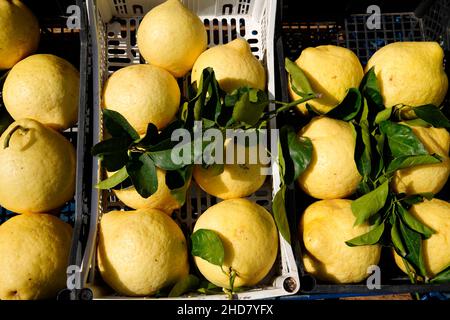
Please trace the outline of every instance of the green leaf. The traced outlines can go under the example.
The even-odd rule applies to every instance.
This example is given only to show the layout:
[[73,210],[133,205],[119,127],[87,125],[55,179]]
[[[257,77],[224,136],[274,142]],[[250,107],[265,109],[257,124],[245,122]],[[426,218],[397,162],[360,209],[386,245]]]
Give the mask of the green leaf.
[[400,124],[389,121],[383,121],[380,125],[381,131],[386,134],[391,152],[394,158],[405,156],[418,155],[427,155],[428,153],[423,145],[419,139],[415,135],[410,127]]
[[126,165],[129,160],[128,152],[126,151],[116,153],[112,154],[103,154],[99,155],[99,156],[101,160],[101,166],[110,172],[114,172],[121,169],[122,167]]
[[370,102],[370,103],[375,105],[379,107],[383,106],[383,99],[382,97],[380,88],[374,71],[374,67],[372,67],[365,75],[360,85],[361,90],[363,94]]
[[165,180],[166,184],[170,190],[172,196],[176,199],[180,206],[184,205],[186,198],[186,194],[190,184],[192,173],[192,166],[186,166],[186,167],[173,171],[166,171]]
[[285,68],[290,76],[291,82],[291,86],[294,91],[301,96],[303,92],[305,95],[314,93],[307,78],[304,73],[298,65],[287,58],[285,60]]
[[147,153],[151,158],[157,167],[162,169],[165,170],[177,170],[187,165],[183,163],[177,164],[172,161],[172,149],[167,149],[165,150],[155,151],[147,152]]
[[373,228],[373,229],[366,233],[350,240],[345,242],[348,246],[352,247],[355,246],[372,245],[377,243],[380,239],[383,234],[385,228],[385,224],[381,222],[381,224]]
[[361,109],[362,105],[362,99],[360,91],[356,88],[350,88],[347,92],[346,96],[340,104],[325,114],[328,117],[333,118],[345,121],[349,121],[355,118],[359,113]]
[[275,222],[280,233],[287,242],[290,243],[291,239],[290,231],[287,216],[285,204],[285,198],[286,186],[282,185],[276,194],[273,200],[272,207]]
[[449,266],[434,277],[430,282],[434,284],[440,284],[449,283],[450,281],[450,266]]
[[223,292],[222,288],[215,285],[205,280],[200,282],[200,285],[196,292],[198,292],[202,294],[216,294],[221,293]]
[[374,161],[375,167],[373,171],[375,177],[378,178],[382,173],[385,168],[384,160],[385,156],[385,151],[384,153],[385,145],[385,136],[382,132],[381,134],[373,134],[373,136],[376,141],[376,143],[375,148],[377,152],[376,155],[376,160]]
[[356,136],[356,140],[354,156],[355,161],[359,174],[365,178],[371,174],[372,166],[371,153],[372,155],[371,146],[371,137],[369,131],[369,126],[367,120],[362,120],[359,126],[355,126]]
[[200,282],[199,278],[194,275],[190,274],[189,274],[177,282],[174,286],[169,293],[168,297],[178,297],[188,292],[196,290],[199,286]]
[[119,113],[115,111],[107,109],[103,109],[103,117],[104,125],[107,130],[112,137],[126,137],[133,141],[138,140],[140,137],[136,131],[123,116]]
[[108,178],[98,183],[95,187],[95,188],[104,190],[107,189],[111,189],[126,180],[129,176],[125,166],[123,167]]
[[408,227],[417,232],[423,235],[424,238],[427,239],[431,237],[435,232],[434,230],[428,227],[415,218],[413,215],[400,204],[398,204],[397,207],[397,211],[399,214],[402,220]]
[[384,121],[389,120],[392,114],[393,110],[393,108],[387,108],[383,110],[379,112],[378,112],[375,118],[375,124],[379,124]]
[[432,126],[431,125],[425,121],[419,118],[416,119],[408,120],[402,122],[410,126],[428,127]]
[[403,240],[406,251],[405,259],[412,265],[413,265],[417,273],[425,277],[426,275],[426,271],[423,259],[422,248],[422,238],[420,234],[410,229],[406,224],[399,220],[399,227],[401,236]]
[[148,154],[144,153],[133,156],[131,160],[127,163],[126,168],[129,175],[137,191],[142,198],[147,198],[156,192],[158,188],[158,183],[156,171],[156,167],[153,161]]
[[438,107],[433,105],[429,104],[423,106],[415,107],[412,109],[417,117],[425,121],[430,124],[434,127],[439,128],[450,128],[450,122]]
[[413,205],[418,203],[423,202],[424,198],[428,200],[430,200],[434,198],[434,194],[432,193],[421,193],[419,194],[412,195],[405,197],[407,198],[402,199],[402,204],[407,206],[407,208]]
[[130,141],[128,138],[124,137],[115,137],[117,138],[112,138],[104,140],[98,143],[94,146],[93,145],[92,150],[91,152],[93,156],[96,156],[104,154],[113,154],[121,152],[127,151],[130,145]]
[[407,156],[403,156],[393,159],[389,165],[387,169],[387,175],[401,169],[403,169],[420,165],[430,164],[434,164],[442,162],[442,158],[436,154],[431,155],[423,155]]
[[0,107],[0,135],[4,134],[3,133],[9,126],[11,124],[15,121],[14,120],[9,114],[5,108]]
[[254,126],[262,116],[264,110],[267,106],[269,102],[266,93],[263,91],[255,89],[245,88],[247,92],[243,92],[239,99],[235,104],[233,111],[232,116],[235,121],[244,123],[250,126]]
[[143,138],[139,140],[137,144],[140,146],[143,146],[148,147],[154,145],[158,143],[158,129],[154,124],[150,123],[147,126],[147,128],[145,136]]
[[389,181],[385,181],[384,183],[379,186],[379,187],[357,199],[352,202],[351,207],[352,211],[356,218],[355,225],[361,224],[384,207],[388,195],[389,189]]
[[397,220],[395,214],[393,217],[393,221],[391,229],[391,240],[395,250],[401,257],[405,257],[407,253],[402,241],[401,234],[400,234],[398,226],[399,224]]
[[215,265],[219,266],[223,265],[225,253],[224,249],[223,244],[220,238],[214,231],[206,229],[200,229],[191,234],[192,248],[191,252],[193,256],[197,256]]
[[278,155],[283,157],[285,171],[284,176],[284,180],[286,184],[289,184],[296,180],[300,175],[308,166],[311,160],[313,148],[311,140],[306,137],[299,137],[292,127],[288,126],[283,126],[280,131],[280,141],[282,153]]

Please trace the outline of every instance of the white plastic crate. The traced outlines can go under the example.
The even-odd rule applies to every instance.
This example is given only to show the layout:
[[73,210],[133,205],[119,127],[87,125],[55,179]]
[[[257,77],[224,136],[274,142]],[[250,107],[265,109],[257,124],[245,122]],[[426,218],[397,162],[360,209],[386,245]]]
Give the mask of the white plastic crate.
[[[101,91],[104,83],[109,75],[116,70],[131,64],[145,63],[140,56],[136,41],[136,31],[142,18],[150,9],[165,1],[161,0],[138,1],[134,0],[91,0],[87,2],[89,19],[91,28],[94,84],[94,107],[93,144],[102,140],[103,131],[100,107],[101,103]],[[219,44],[226,43],[238,37],[247,39],[255,56],[265,65],[268,77],[268,94],[270,99],[274,99],[275,93],[274,76],[274,44],[273,38],[277,0],[186,0],[182,2],[196,13],[204,23],[208,32],[208,43],[210,47]],[[291,246],[280,236],[279,256],[271,272],[260,285],[248,291],[236,294],[236,299],[259,299],[293,294],[299,290],[298,273]],[[95,257],[97,225],[103,213],[113,210],[127,209],[111,192],[92,189],[92,195],[90,231],[81,267],[82,285],[91,282],[95,274]],[[208,195],[192,183],[185,206],[176,212],[176,221],[185,230],[191,231],[199,215],[209,207],[221,200]],[[268,177],[265,186],[248,198],[271,210],[272,196],[278,191],[279,180],[277,163],[274,163],[272,169],[273,175]],[[93,185],[105,177],[97,159],[93,159]],[[179,298],[208,299],[226,299],[225,293],[218,295],[208,295],[184,296]],[[110,299],[128,299],[128,297],[113,296],[105,298]],[[271,128],[275,128],[275,121],[271,121]]]

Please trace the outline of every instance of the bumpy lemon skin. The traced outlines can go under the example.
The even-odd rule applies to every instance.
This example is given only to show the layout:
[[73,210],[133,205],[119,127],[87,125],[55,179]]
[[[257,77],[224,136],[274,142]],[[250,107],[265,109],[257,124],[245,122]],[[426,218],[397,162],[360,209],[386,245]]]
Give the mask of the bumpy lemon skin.
[[378,264],[381,252],[381,245],[374,245],[351,247],[347,246],[345,242],[370,231],[370,226],[365,223],[354,227],[355,217],[352,212],[351,207],[351,200],[339,199],[332,200],[320,200],[310,205],[305,211],[302,216],[299,227],[299,233],[305,247],[306,251],[303,257],[303,261],[306,271],[311,274],[324,281],[335,283],[357,283],[363,280],[369,275],[367,272],[369,267]]
[[344,121],[323,117],[315,117],[303,128],[297,133],[301,137],[307,137],[311,140],[313,147],[311,162],[305,171],[298,177],[298,184],[304,192],[313,197],[319,199],[329,199],[344,198],[353,194],[356,190],[361,179],[354,160],[354,155],[356,140],[350,124]]
[[56,56],[48,54],[37,54],[28,57],[16,64],[9,73],[4,84],[3,91],[3,97],[6,109],[16,121],[25,118],[29,118],[40,122],[56,130],[63,131],[75,125],[78,120],[79,90],[80,84],[80,78],[78,70],[66,60]]
[[24,300],[55,299],[58,292],[66,287],[66,270],[68,262],[72,236],[72,229],[70,225],[51,215],[45,214],[25,214],[12,217],[0,226],[0,300]]
[[[443,66],[444,54],[443,50],[437,42],[396,42],[387,45],[381,48],[370,58],[366,67],[366,72],[373,67],[379,84],[385,107],[391,107],[401,104],[413,107],[429,104],[440,106],[444,100],[448,87],[448,79]],[[404,115],[410,118],[415,118],[414,112],[409,112]]]
[[118,112],[123,115],[139,134],[145,134],[149,123],[153,123],[158,129],[162,129],[168,125],[175,117],[179,107],[180,101],[180,91],[176,79],[167,71],[159,67],[147,64],[140,64],[126,67],[114,72],[107,81],[104,87],[103,98],[103,106],[104,108]]
[[263,90],[266,88],[266,75],[264,67],[258,59],[251,52],[250,46],[246,40],[242,38],[238,38],[224,45],[219,45],[208,49],[200,55],[194,64],[191,75],[191,80],[193,84],[195,81],[198,86],[203,70],[208,67],[213,68],[215,75],[220,87],[229,94],[234,90],[243,87],[248,87]]
[[18,62],[37,50],[40,37],[40,30],[38,20],[34,15],[21,1],[15,0],[11,0],[7,1],[0,1],[0,70],[10,69]]
[[165,69],[177,78],[185,76],[192,68],[197,58],[207,48],[207,35],[206,30],[201,19],[183,5],[179,0],[168,0],[147,13],[140,24],[137,35],[137,41],[140,52],[147,62]]
[[[73,198],[75,188],[76,166],[76,153],[72,144],[59,133],[34,120],[28,119],[22,119],[11,124],[0,138],[0,191],[0,205],[16,213],[33,213],[48,212],[60,207]],[[19,126],[23,128],[15,131],[11,136],[8,147],[4,148],[5,141],[12,131]]]
[[186,240],[181,230],[175,222],[163,212],[155,209],[143,209],[134,211],[113,211],[103,215],[100,224],[99,242],[97,250],[98,264],[100,273],[105,282],[120,294],[131,296],[147,296],[155,294],[160,289],[174,284],[189,273],[189,267]]
[[[246,199],[229,199],[221,202],[207,209],[200,217],[194,226],[194,232],[201,229],[208,229],[217,233],[223,243],[225,251],[225,257],[222,269],[228,271],[231,266],[237,274],[233,287],[249,286],[256,285],[269,273],[276,259],[278,248],[278,233],[272,217],[264,208]],[[215,285],[226,288],[230,288],[229,277],[223,273],[221,267],[212,264],[198,257],[194,257],[196,265],[203,276]]]
[[[346,96],[348,89],[353,88],[358,88],[364,74],[363,69],[356,55],[350,50],[342,47],[331,45],[324,45],[322,46],[305,48],[295,62],[302,70],[305,74],[314,92],[321,94],[320,98],[307,101],[314,109],[323,113],[327,113],[339,104]],[[308,111],[305,102],[296,106],[301,114],[307,115]],[[301,98],[293,91],[289,82],[288,90],[292,100],[297,100]]]

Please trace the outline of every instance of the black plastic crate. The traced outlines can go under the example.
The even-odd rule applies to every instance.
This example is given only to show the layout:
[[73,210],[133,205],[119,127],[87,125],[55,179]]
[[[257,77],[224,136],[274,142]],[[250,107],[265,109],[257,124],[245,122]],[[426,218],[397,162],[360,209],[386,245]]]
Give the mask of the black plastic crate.
[[[86,174],[85,163],[89,154],[85,152],[87,146],[86,137],[86,130],[88,130],[89,116],[87,105],[89,96],[87,83],[88,79],[89,63],[88,56],[87,21],[84,2],[80,0],[47,0],[37,1],[25,0],[23,1],[38,19],[41,30],[41,35],[39,47],[36,53],[48,53],[64,58],[73,64],[80,72],[80,90],[78,122],[76,126],[65,131],[64,136],[72,142],[76,149],[77,157],[75,197],[61,208],[58,212],[61,219],[74,227],[72,251],[75,251],[78,246],[73,245],[81,240],[87,233],[83,227],[83,221],[86,221],[88,196],[86,192],[86,185],[89,181],[90,174]],[[79,22],[81,27],[73,30],[67,26],[67,21],[72,12],[67,10],[70,5],[76,5],[80,10]],[[11,212],[0,206],[0,224],[16,214]],[[77,264],[79,258],[77,252],[71,252],[69,264]],[[1,97],[2,82],[0,82],[0,110],[4,116],[5,111]],[[0,76],[6,76],[6,70]]]
[[[446,71],[450,76],[450,41],[450,0],[425,1],[407,4],[403,3],[403,8],[409,11],[392,11],[384,14],[382,5],[381,30],[367,30],[366,23],[369,14],[362,14],[354,10],[365,10],[370,3],[358,3],[359,6],[352,7],[351,1],[347,1],[347,5],[340,4],[342,11],[319,11],[315,16],[310,9],[302,16],[296,15],[298,2],[284,0],[282,14],[276,41],[276,63],[280,79],[277,83],[277,99],[289,102],[288,85],[284,62],[285,56],[295,61],[305,47],[332,44],[349,48],[358,56],[364,66],[372,54],[379,48],[389,43],[400,41],[438,41],[446,52]],[[383,248],[379,266],[381,270],[381,289],[369,290],[365,282],[357,284],[331,284],[319,281],[305,271],[302,261],[303,245],[299,239],[298,226],[302,212],[312,203],[318,200],[304,194],[295,183],[289,186],[287,196],[287,211],[289,215],[294,253],[300,276],[300,289],[297,298],[315,299],[319,297],[336,298],[352,295],[378,295],[390,293],[413,293],[450,292],[450,284],[411,284],[409,278],[395,265],[390,248]],[[298,129],[309,121],[296,115],[292,110],[278,117],[279,124],[289,124]],[[442,190],[436,197],[442,199],[449,200],[450,182]],[[397,10],[402,1],[393,1],[388,4]],[[446,102],[448,105],[450,94],[447,94]]]

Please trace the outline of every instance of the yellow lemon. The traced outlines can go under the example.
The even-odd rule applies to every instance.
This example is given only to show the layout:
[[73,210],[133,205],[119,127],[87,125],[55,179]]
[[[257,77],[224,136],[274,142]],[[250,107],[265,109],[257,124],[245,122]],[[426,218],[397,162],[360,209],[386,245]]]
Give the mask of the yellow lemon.
[[21,1],[15,0],[9,0],[7,1],[0,1],[0,70],[4,69],[8,69],[12,67],[18,62],[35,51],[38,47],[40,35],[40,31],[38,21],[34,15]]
[[103,215],[100,223],[99,240],[97,252],[99,270],[104,280],[115,290],[120,294],[132,296],[145,296],[154,294],[160,289],[174,284],[188,274],[189,268],[186,240],[181,230],[173,220],[161,211],[153,209],[143,209],[134,211],[114,211]]
[[23,118],[31,118],[57,130],[64,130],[76,124],[78,116],[79,90],[79,73],[77,69],[67,61],[54,55],[46,54],[35,54],[21,61],[14,66],[8,75],[4,84],[3,91],[3,97],[6,109],[16,121]]
[[325,117],[316,117],[311,120],[309,124],[300,130],[299,136],[311,139],[313,150],[311,161],[306,170],[299,176],[298,181],[299,185],[304,192],[313,197],[320,199],[331,199],[347,197],[355,192],[361,179],[354,160],[354,154],[356,141],[354,133],[350,124],[346,122]]
[[104,108],[118,112],[123,115],[139,134],[145,134],[148,123],[153,123],[158,129],[162,129],[173,120],[178,110],[180,102],[180,90],[174,77],[168,72],[162,68],[150,65],[139,64],[126,67],[119,70],[113,73],[104,86],[103,101]]
[[[229,199],[246,197],[252,194],[261,188],[265,181],[266,177],[263,171],[265,166],[260,163],[257,158],[258,153],[258,149],[257,145],[252,147],[242,145],[238,143],[231,143],[231,139],[225,140],[224,157],[225,162],[222,174],[216,174],[214,167],[204,168],[199,164],[194,167],[193,175],[196,182],[203,190],[209,194],[222,199]],[[234,157],[230,159],[232,163],[227,163],[227,149],[234,146]],[[252,156],[249,152],[253,152]],[[251,156],[254,158],[252,161]]]
[[16,213],[32,213],[47,212],[63,205],[73,197],[75,187],[76,165],[76,156],[74,146],[59,133],[31,119],[23,119],[12,123],[0,138],[0,205]]
[[[356,55],[350,50],[342,47],[331,45],[324,45],[322,46],[305,48],[299,57],[295,62],[302,70],[305,74],[314,92],[321,94],[320,98],[314,99],[307,102],[315,109],[323,113],[326,113],[338,105],[346,96],[348,89],[353,88],[358,88],[364,74],[363,69]],[[291,88],[290,82],[288,88],[292,100],[297,100],[301,98]],[[307,114],[306,103],[302,103],[297,106],[299,111],[303,114]],[[302,91],[302,87],[297,89]]]
[[[429,104],[440,106],[446,94],[448,87],[448,79],[444,71],[443,62],[444,54],[442,49],[437,42],[396,42],[387,45],[378,50],[370,59],[366,67],[366,71],[373,67],[379,84],[384,101],[385,107],[391,107],[400,104],[407,105],[413,107]],[[414,115],[410,112],[405,115],[411,117]]]
[[[200,217],[194,226],[194,232],[201,229],[207,229],[216,232],[224,246],[225,253],[223,269],[228,271],[230,267],[236,272],[235,287],[255,285],[267,275],[275,261],[278,249],[278,233],[271,214],[262,207],[246,199],[229,199],[221,202],[207,209]],[[217,286],[229,288],[229,277],[224,274],[220,266],[214,265],[199,257],[195,257],[195,263],[204,277]]]
[[198,84],[203,71],[207,66],[213,68],[215,75],[220,87],[225,91],[230,93],[234,90],[245,86],[262,90],[266,88],[266,78],[265,69],[252,53],[248,42],[242,38],[238,38],[226,44],[213,47],[207,50],[200,55],[193,66],[191,77],[192,83],[196,82]]
[[25,214],[12,217],[0,226],[0,300],[22,300],[55,299],[58,292],[66,287],[66,272],[71,244],[72,232],[70,225],[51,215],[45,214]]
[[202,21],[178,0],[168,0],[163,3],[155,7],[146,14],[144,18],[140,23],[137,35],[137,42],[141,55],[150,63],[165,69],[171,73],[174,77],[181,77],[191,70],[194,63],[198,57],[207,47],[207,33]]
[[[141,197],[134,187],[130,187],[123,189],[118,189],[114,190],[115,195],[126,205],[131,208],[136,209],[152,208],[160,210],[170,215],[175,209],[179,209],[181,205],[171,193],[165,182],[165,171],[157,168],[157,172],[158,188],[156,192],[149,197],[145,198]],[[111,176],[113,173],[108,172],[108,176]]]
[[368,275],[367,270],[372,265],[377,265],[379,261],[381,250],[381,245],[373,245],[353,247],[347,246],[345,242],[370,231],[370,225],[364,224],[354,227],[355,217],[352,212],[351,207],[351,200],[336,199],[334,200],[323,200],[315,202],[306,209],[301,219],[299,229],[306,251],[303,258],[303,261],[306,271],[317,277],[319,279],[336,283],[356,283],[365,279]]
[[[409,212],[421,222],[427,226],[433,229],[436,233],[432,235],[429,239],[423,240],[422,243],[425,267],[429,277],[433,277],[450,265],[450,204],[445,201],[437,199],[433,199],[429,201],[424,199],[424,202],[413,205],[410,209]],[[395,261],[398,266],[403,272],[407,272],[402,258],[394,252]]]
[[428,128],[416,126],[411,126],[413,132],[423,144],[430,154],[436,153],[442,157],[442,163],[415,166],[410,168],[399,170],[396,172],[392,181],[392,186],[395,192],[400,193],[412,194],[428,192],[437,193],[444,187],[450,174],[450,161],[449,156],[450,140],[450,136],[448,132],[445,128]]

